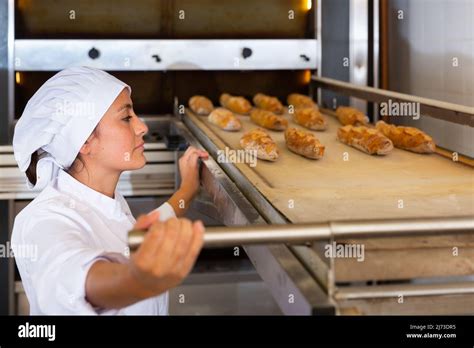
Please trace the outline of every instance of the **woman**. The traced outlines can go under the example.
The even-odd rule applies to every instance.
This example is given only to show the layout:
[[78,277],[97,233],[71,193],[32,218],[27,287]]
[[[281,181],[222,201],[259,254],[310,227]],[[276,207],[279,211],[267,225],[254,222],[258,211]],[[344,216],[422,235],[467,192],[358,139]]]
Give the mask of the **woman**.
[[[143,137],[148,131],[147,126],[134,114],[130,87],[104,71],[85,67],[76,67],[61,71],[47,81],[29,101],[15,128],[13,143],[15,157],[21,170],[26,173],[28,186],[41,192],[15,219],[12,237],[13,251],[23,245],[32,245],[38,252],[34,260],[17,257],[16,261],[30,305],[30,314],[168,314],[168,290],[178,285],[190,271],[202,247],[204,228],[200,221],[194,222],[181,218],[185,211],[182,204],[187,207],[199,188],[198,159],[207,157],[208,153],[190,147],[179,161],[182,183],[180,188],[167,202],[151,213],[135,221],[124,198],[115,188],[122,172],[142,168],[146,162]],[[129,256],[127,245],[127,231],[133,228],[148,229],[144,242],[134,255]]]

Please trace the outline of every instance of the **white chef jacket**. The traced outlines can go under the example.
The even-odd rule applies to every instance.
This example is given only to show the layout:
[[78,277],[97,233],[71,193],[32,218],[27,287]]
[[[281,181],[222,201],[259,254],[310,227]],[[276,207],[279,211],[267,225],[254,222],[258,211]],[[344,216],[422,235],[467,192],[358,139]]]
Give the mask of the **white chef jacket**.
[[[78,181],[61,169],[56,180],[48,186],[26,207],[17,216],[14,223],[11,243],[14,254],[21,250],[30,250],[29,254],[24,252],[15,258],[30,305],[30,314],[35,315],[51,314],[64,315],[72,314],[139,315],[168,315],[168,292],[139,302],[119,310],[107,310],[95,308],[85,298],[85,282],[87,273],[95,261],[102,260],[124,263],[129,256],[127,245],[127,231],[133,227],[135,220],[126,201],[116,189],[114,199],[96,191]],[[172,207],[167,202],[158,208],[161,221],[176,216]]]

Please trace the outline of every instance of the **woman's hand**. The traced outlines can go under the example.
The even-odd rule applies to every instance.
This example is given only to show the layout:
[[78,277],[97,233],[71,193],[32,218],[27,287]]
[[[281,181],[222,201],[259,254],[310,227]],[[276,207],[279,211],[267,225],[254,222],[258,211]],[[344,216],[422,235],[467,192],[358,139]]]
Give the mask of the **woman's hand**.
[[188,194],[192,197],[196,195],[199,189],[199,158],[208,159],[208,153],[206,152],[190,146],[179,160],[179,168],[181,176],[181,183],[180,190],[186,190]]
[[202,247],[204,228],[200,221],[192,223],[188,220],[174,218],[162,223],[158,221],[159,212],[155,211],[147,215],[138,217],[134,229],[148,229],[144,241],[137,251],[130,256],[130,262],[125,264],[98,260],[91,266],[86,278],[86,298],[93,306],[104,309],[117,308],[122,308],[162,293],[178,285],[191,270]]
[[[186,219],[171,218],[164,222],[157,221],[151,224],[143,242],[136,252],[131,255],[130,269],[130,273],[143,290],[142,296],[146,298],[157,295],[180,284],[185,277],[189,274],[196,260],[203,245],[204,227],[201,221],[192,222]],[[134,228],[142,228],[148,224],[148,219],[156,218],[150,213],[148,216],[139,218]]]
[[193,147],[189,147],[179,161],[179,168],[181,176],[181,184],[178,190],[167,202],[173,207],[175,214],[179,217],[184,215],[195,195],[198,193],[200,184],[199,179],[199,158],[207,159],[209,155],[206,151],[199,150]]

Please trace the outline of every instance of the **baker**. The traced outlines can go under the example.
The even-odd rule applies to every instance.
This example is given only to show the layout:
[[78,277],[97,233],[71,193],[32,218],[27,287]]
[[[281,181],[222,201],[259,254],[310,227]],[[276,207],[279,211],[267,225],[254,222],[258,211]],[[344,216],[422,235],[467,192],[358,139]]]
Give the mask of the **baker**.
[[[33,245],[37,250],[37,260],[19,256],[16,261],[30,306],[30,314],[127,314],[160,315],[168,314],[168,290],[176,286],[189,274],[202,247],[204,227],[201,221],[192,222],[182,217],[185,211],[181,202],[187,207],[199,189],[198,158],[207,158],[208,153],[190,146],[178,162],[182,181],[181,186],[169,200],[155,210],[135,220],[126,201],[117,189],[117,184],[122,171],[141,169],[146,163],[143,137],[149,129],[134,113],[130,86],[101,70],[87,67],[73,67],[61,71],[45,82],[29,101],[15,127],[13,143],[14,154],[20,170],[26,174],[26,182],[29,188],[41,191],[37,197],[18,214],[14,222],[12,237],[12,248],[14,252],[24,245]],[[127,231],[133,228],[149,230],[143,243],[137,251],[130,255],[127,246]]]

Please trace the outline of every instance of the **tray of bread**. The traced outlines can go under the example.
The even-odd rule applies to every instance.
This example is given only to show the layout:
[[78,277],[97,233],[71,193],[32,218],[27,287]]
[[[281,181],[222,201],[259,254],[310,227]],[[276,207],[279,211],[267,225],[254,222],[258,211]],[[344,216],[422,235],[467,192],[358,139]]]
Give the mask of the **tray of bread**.
[[225,161],[237,167],[247,180],[260,191],[267,200],[293,223],[381,219],[474,216],[474,169],[470,166],[439,155],[435,142],[429,135],[416,128],[391,125],[382,121],[372,125],[363,113],[353,108],[341,106],[334,111],[320,109],[311,98],[300,94],[290,94],[285,102],[274,97],[259,93],[250,100],[224,93],[220,96],[219,105],[214,105],[206,96],[194,96],[189,101],[185,116],[203,131],[219,150],[217,162]]

